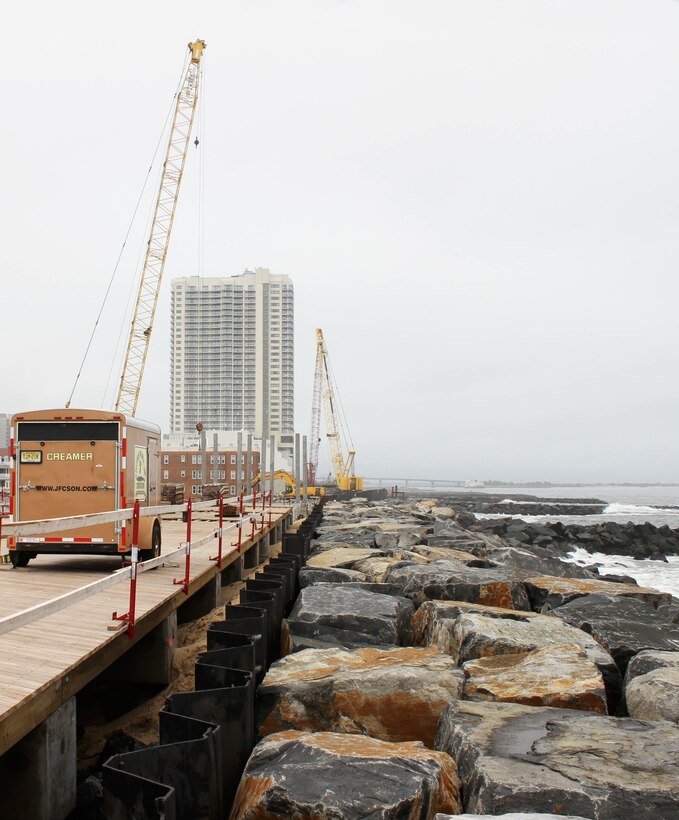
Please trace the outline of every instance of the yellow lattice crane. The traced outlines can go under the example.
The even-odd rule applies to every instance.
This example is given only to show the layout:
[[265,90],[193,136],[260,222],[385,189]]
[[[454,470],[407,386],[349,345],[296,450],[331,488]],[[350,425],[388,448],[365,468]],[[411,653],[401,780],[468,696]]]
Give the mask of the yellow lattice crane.
[[200,76],[199,66],[206,44],[202,39],[188,44],[191,55],[177,98],[144,263],[115,407],[126,414],[135,415],[141,386],[167,253],[198,99]]
[[[320,422],[320,404],[318,400],[322,395],[326,431],[336,483],[339,490],[362,490],[364,479],[354,474],[354,463],[356,451],[350,446],[345,447],[342,437],[340,416],[336,388],[329,364],[329,358],[322,330],[316,329],[316,346],[317,352],[314,388],[313,392],[314,398],[312,409],[311,458],[307,469],[316,477],[318,457],[318,445]],[[347,438],[351,441],[347,430]],[[343,454],[346,448],[347,454]]]

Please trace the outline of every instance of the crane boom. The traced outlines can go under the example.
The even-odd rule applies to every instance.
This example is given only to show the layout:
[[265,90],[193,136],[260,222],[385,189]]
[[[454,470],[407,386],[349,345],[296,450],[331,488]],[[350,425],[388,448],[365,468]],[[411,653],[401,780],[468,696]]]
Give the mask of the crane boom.
[[165,264],[197,103],[200,77],[199,64],[206,45],[202,39],[188,44],[191,55],[177,99],[156,202],[153,219],[144,262],[115,408],[133,416],[136,411]]
[[312,399],[312,413],[311,420],[309,461],[307,465],[307,477],[308,485],[314,486],[316,482],[316,476],[318,465],[320,437],[321,392],[323,375],[324,349],[322,331],[317,330],[316,360]]
[[338,421],[339,417],[335,394],[335,389],[329,366],[327,349],[325,343],[322,330],[317,328],[316,332],[317,344],[317,368],[320,367],[320,379],[326,430],[335,477],[338,489],[343,490],[363,490],[363,478],[354,475],[354,465],[355,451],[349,448],[346,460],[343,453],[343,445]]

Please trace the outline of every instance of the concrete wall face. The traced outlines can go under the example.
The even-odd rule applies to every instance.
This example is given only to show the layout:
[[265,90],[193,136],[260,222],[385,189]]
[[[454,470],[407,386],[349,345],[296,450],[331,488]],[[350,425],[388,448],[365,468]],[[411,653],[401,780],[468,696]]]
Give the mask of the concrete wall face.
[[272,274],[267,269],[258,268],[241,276],[217,278],[190,277],[173,280],[171,318],[171,413],[170,428],[172,433],[191,433],[199,420],[207,429],[248,430],[258,437],[293,433],[294,427],[294,291],[290,277]]

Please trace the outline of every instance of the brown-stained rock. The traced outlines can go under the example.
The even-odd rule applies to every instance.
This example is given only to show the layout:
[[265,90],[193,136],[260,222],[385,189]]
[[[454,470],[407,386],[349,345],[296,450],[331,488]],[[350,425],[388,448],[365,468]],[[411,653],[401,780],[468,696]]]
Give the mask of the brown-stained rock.
[[[382,583],[389,567],[404,560],[404,555],[397,550],[394,555],[366,558],[359,560],[352,565],[352,568],[365,575],[368,582]],[[412,556],[406,553],[408,561],[426,563],[427,559],[424,557],[416,555]]]
[[435,561],[425,564],[399,563],[387,569],[385,581],[402,588],[404,595],[412,599],[417,607],[427,600],[447,600],[466,601],[492,606],[530,610],[531,608],[523,582],[509,577],[500,569],[471,567],[460,561],[449,559]]
[[596,820],[676,820],[679,816],[679,726],[665,721],[654,722],[612,717],[577,711],[503,703],[459,701],[442,714],[435,747],[454,756],[463,786],[465,810],[469,813],[500,815],[505,812],[539,812],[577,815]]
[[313,568],[352,568],[355,563],[363,559],[379,557],[385,554],[378,550],[367,548],[351,546],[344,547],[336,547],[313,553],[311,557],[307,560],[307,566]]
[[420,646],[430,645],[432,631],[437,621],[454,619],[464,613],[474,613],[491,617],[499,617],[525,621],[532,617],[541,617],[532,611],[508,609],[501,607],[494,607],[461,601],[446,601],[434,600],[424,602],[415,613],[413,620],[413,626],[414,644]]
[[601,673],[579,646],[569,644],[550,646],[533,650],[529,652],[486,657],[464,663],[463,670],[467,678],[464,688],[464,698],[471,700],[479,700],[522,703],[528,705],[581,710],[603,714],[607,713],[606,693]]
[[625,596],[641,600],[655,608],[661,604],[667,604],[671,602],[672,596],[654,589],[642,587],[636,585],[619,583],[596,579],[567,578],[546,575],[542,576],[532,576],[525,578],[526,587],[534,609],[539,610],[545,607],[552,609],[559,607],[579,597],[592,594],[600,594],[610,596]]
[[467,612],[454,619],[442,619],[436,622],[431,632],[431,644],[452,656],[459,664],[478,658],[527,652],[540,648],[565,644],[575,644],[581,648],[602,673],[609,705],[609,711],[613,711],[619,701],[622,683],[620,672],[611,656],[587,633],[551,616],[536,615],[525,620],[491,617]]
[[418,740],[431,747],[441,711],[461,696],[464,676],[451,659],[432,648],[402,648],[387,650],[366,647],[352,651],[338,649],[301,651],[273,663],[258,690],[256,723],[260,737],[288,729],[308,731],[332,731],[367,734],[385,741],[403,741]]
[[288,731],[268,736],[256,746],[246,766],[229,820],[267,820],[277,818],[356,820],[369,817],[374,820],[432,820],[438,812],[456,815],[461,812],[460,785],[453,759],[445,753],[428,750],[419,743],[389,743],[363,736],[324,732],[314,733]]

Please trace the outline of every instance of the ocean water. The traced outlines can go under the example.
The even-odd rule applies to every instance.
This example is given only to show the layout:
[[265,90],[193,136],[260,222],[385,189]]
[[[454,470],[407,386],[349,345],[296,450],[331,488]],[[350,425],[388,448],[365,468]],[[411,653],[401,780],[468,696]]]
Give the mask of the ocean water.
[[634,578],[641,586],[645,586],[669,593],[679,598],[679,556],[668,557],[668,563],[646,560],[636,560],[627,556],[613,556],[600,553],[590,553],[583,549],[579,548],[569,555],[569,560],[582,566],[593,563],[600,564],[599,573],[603,576],[610,574],[628,575]]
[[[608,503],[602,514],[578,516],[524,515],[516,517],[529,522],[545,522],[558,520],[566,524],[589,525],[609,521],[643,523],[647,521],[657,526],[668,525],[673,529],[679,527],[679,486],[646,487],[640,486],[589,486],[579,487],[521,488],[486,488],[480,491],[490,494],[511,494],[524,493],[545,498],[598,498]],[[630,557],[588,552],[578,548],[570,556],[570,560],[581,565],[597,563],[601,574],[623,574],[631,576],[641,585],[667,592],[679,598],[679,556],[669,557],[667,563],[647,560],[636,560]],[[512,500],[506,499],[507,515],[511,515]],[[499,518],[501,515],[488,515],[484,518]]]

